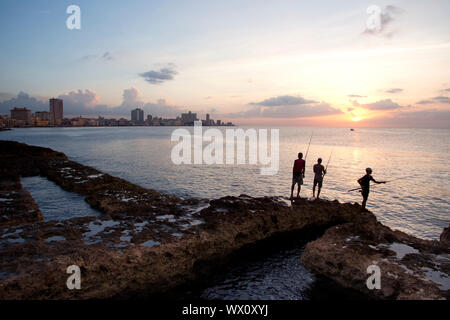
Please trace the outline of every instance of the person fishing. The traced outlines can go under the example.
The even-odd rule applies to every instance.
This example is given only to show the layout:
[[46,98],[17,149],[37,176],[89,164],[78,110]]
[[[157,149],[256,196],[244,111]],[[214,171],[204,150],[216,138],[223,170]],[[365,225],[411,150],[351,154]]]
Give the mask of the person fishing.
[[356,181],[361,185],[361,193],[363,198],[361,211],[367,211],[366,206],[370,190],[370,181],[374,181],[372,182],[379,184],[383,184],[387,182],[385,181],[376,181],[372,176],[372,169],[370,168],[366,168],[366,175],[365,175]]
[[313,171],[315,175],[314,177],[313,188],[313,197],[315,197],[315,192],[316,186],[318,186],[317,199],[319,199],[323,181],[323,178],[326,173],[326,169],[325,168],[322,164],[322,159],[318,158],[317,162],[318,163],[313,166]]
[[303,153],[299,152],[301,153],[298,153],[298,157],[299,158],[294,161],[293,170],[293,174],[291,190],[291,196],[290,198],[292,201],[293,197],[293,192],[296,184],[298,185],[297,194],[297,198],[299,198],[299,196],[301,189],[301,185],[303,185],[303,180],[305,172],[305,160],[301,159],[303,158]]

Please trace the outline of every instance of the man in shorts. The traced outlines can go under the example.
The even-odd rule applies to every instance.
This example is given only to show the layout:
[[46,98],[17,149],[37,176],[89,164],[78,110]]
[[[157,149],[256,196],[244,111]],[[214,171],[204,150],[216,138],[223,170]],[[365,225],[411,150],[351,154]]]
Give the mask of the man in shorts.
[[366,205],[370,190],[370,181],[374,181],[373,182],[378,184],[383,183],[387,183],[384,181],[377,181],[371,176],[372,172],[372,168],[366,168],[366,175],[365,175],[356,181],[361,185],[361,193],[363,198],[361,211],[367,211],[366,206]]
[[296,184],[298,185],[297,196],[298,199],[299,197],[300,192],[301,188],[302,183],[303,185],[303,181],[305,170],[305,160],[301,159],[303,158],[303,154],[302,153],[298,153],[298,158],[294,162],[293,170],[293,174],[291,190],[291,195],[290,199],[293,199],[293,193],[295,185]]
[[318,162],[313,167],[313,171],[315,175],[314,177],[313,190],[313,197],[315,197],[315,192],[316,186],[318,186],[317,199],[319,199],[320,194],[322,186],[323,178],[326,173],[326,171],[324,167],[321,163],[322,163],[322,159],[320,158],[318,158]]

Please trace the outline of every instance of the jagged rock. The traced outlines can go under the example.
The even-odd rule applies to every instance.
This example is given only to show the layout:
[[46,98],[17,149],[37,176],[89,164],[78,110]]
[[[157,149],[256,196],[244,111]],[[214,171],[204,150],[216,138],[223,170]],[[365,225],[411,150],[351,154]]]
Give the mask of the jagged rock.
[[34,200],[28,192],[22,188],[18,177],[9,177],[5,178],[0,179],[0,226],[13,225],[42,221],[44,220],[42,214]]
[[440,237],[440,241],[445,244],[450,246],[450,226],[446,228],[445,227]]
[[[322,237],[308,244],[302,256],[302,263],[313,272],[327,277],[335,281],[344,287],[356,289],[369,297],[384,299],[449,299],[450,283],[448,276],[450,272],[450,248],[439,241],[431,241],[419,239],[399,231],[394,231],[375,220],[373,214],[365,213],[363,218],[328,229]],[[369,290],[366,281],[372,273],[368,273],[367,268],[371,265],[379,266],[381,273],[381,288]]]

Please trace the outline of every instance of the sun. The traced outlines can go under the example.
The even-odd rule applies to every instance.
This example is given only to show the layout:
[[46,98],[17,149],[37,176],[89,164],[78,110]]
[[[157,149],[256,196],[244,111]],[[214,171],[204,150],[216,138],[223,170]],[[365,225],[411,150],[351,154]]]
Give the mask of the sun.
[[353,116],[352,121],[357,122],[361,120],[361,118],[359,117],[354,117]]

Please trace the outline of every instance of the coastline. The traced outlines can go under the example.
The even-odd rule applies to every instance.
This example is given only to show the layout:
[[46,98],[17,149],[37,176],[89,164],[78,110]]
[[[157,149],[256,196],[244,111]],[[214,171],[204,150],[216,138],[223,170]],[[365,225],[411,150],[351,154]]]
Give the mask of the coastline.
[[[389,299],[448,299],[448,290],[441,290],[437,284],[428,283],[426,276],[413,275],[416,290],[422,293],[410,293],[410,277],[400,277],[394,288],[379,295],[364,288],[366,278],[365,265],[371,258],[370,251],[373,242],[365,241],[336,250],[329,235],[337,230],[346,230],[339,239],[345,243],[348,236],[364,238],[371,226],[375,238],[368,238],[378,244],[400,242],[418,248],[417,252],[404,255],[401,260],[419,254],[419,261],[434,261],[433,255],[448,255],[450,251],[447,242],[421,240],[381,225],[372,213],[360,214],[360,205],[323,200],[311,201],[300,199],[292,205],[282,197],[267,197],[255,198],[244,195],[217,199],[181,199],[141,187],[70,160],[64,154],[47,148],[35,147],[15,142],[0,141],[0,147],[5,151],[0,158],[2,198],[12,200],[0,202],[3,208],[13,208],[2,212],[2,217],[8,217],[0,221],[2,236],[0,250],[4,258],[0,266],[0,299],[60,299],[125,298],[136,295],[143,296],[167,292],[190,281],[196,281],[213,272],[215,267],[227,263],[231,255],[241,249],[290,232],[312,232],[318,234],[326,231],[324,236],[307,245],[303,263],[316,273],[327,276],[344,287],[353,288],[374,298]],[[27,192],[20,187],[20,176],[42,175],[66,190],[84,195],[87,202],[103,214],[99,217],[74,218],[61,221],[44,221],[37,206]],[[81,266],[83,281],[82,290],[68,290],[66,286],[66,267],[73,264]],[[344,281],[353,269],[335,256],[336,252],[343,256],[358,254],[362,259],[356,262],[360,276],[351,276],[349,282]],[[439,270],[449,275],[448,262],[443,262]],[[385,249],[381,259],[387,259],[396,252]],[[321,268],[320,261],[328,261],[334,268]],[[376,238],[379,230],[383,231],[384,237]],[[22,200],[29,197],[29,203]]]

